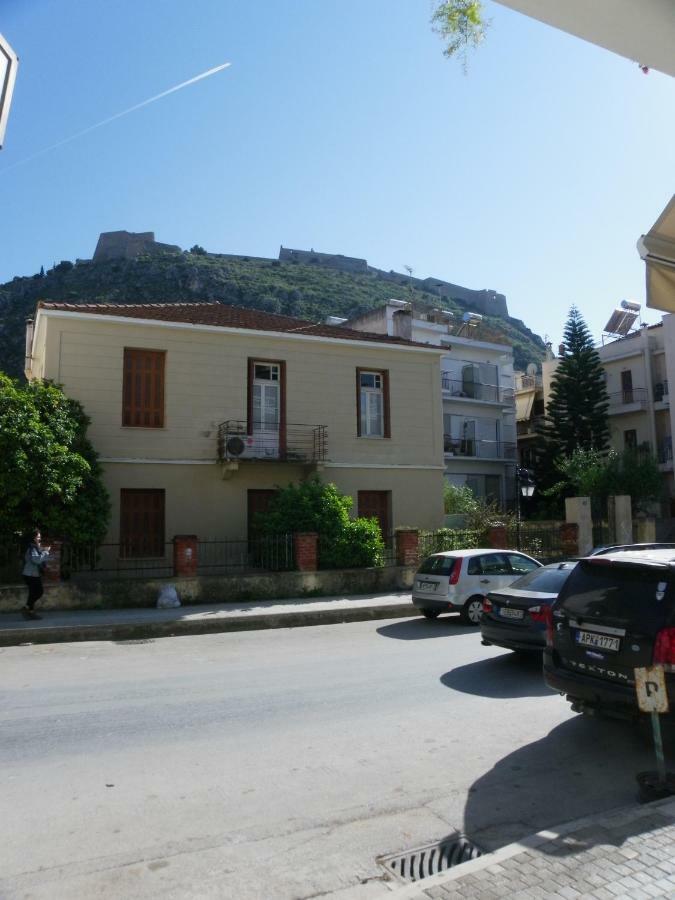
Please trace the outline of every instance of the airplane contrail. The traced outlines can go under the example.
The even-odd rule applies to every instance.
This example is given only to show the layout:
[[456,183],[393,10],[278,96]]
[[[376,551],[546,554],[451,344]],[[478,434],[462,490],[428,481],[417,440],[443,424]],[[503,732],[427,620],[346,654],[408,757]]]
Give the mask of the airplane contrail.
[[127,109],[111,116],[98,123],[87,127],[66,138],[36,152],[0,170],[1,174],[45,154],[97,129],[169,95],[210,76],[230,66],[231,62],[227,62],[210,69],[166,90]]

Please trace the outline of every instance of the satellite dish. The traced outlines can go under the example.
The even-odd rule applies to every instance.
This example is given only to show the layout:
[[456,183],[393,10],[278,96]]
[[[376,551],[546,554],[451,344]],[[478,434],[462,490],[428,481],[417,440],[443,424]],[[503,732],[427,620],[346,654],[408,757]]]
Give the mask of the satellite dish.
[[536,364],[530,362],[527,366],[526,370],[526,374],[530,376],[535,376],[537,373],[537,368]]
[[239,457],[244,453],[246,446],[243,440],[237,436],[232,436],[227,440],[226,447],[228,456],[235,457]]

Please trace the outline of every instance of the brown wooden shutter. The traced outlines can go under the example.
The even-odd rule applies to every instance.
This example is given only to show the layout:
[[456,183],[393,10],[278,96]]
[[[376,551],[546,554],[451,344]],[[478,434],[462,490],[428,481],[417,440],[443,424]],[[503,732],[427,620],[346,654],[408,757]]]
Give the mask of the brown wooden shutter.
[[164,427],[164,409],[165,351],[148,350],[136,348],[124,348],[123,396],[123,413],[122,422],[123,426],[159,428]]
[[135,557],[163,557],[165,548],[165,491],[161,489],[121,489],[120,494],[120,556],[124,558]]

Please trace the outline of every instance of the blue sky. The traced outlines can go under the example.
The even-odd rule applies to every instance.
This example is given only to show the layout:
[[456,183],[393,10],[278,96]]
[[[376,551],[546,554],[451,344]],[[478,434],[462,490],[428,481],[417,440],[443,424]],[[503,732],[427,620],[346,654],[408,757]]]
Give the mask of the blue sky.
[[[0,0],[0,29],[20,56],[21,64],[4,148],[0,153],[0,283],[62,260],[91,257],[100,230],[155,231],[157,239],[187,248],[198,242],[210,251],[276,256],[280,244],[366,257],[372,265],[402,271],[407,264],[420,276],[434,275],[473,288],[493,288],[507,295],[510,313],[557,344],[571,302],[579,306],[596,337],[621,298],[644,299],[644,269],[635,249],[636,238],[650,227],[673,192],[675,165],[675,80],[654,71],[645,77],[635,64],[487,1],[492,22],[486,42],[470,59],[468,74],[442,56],[442,42],[430,31],[430,0],[190,0]],[[226,60],[231,68],[29,161],[30,155]],[[659,321],[659,313],[647,311],[646,321]]]

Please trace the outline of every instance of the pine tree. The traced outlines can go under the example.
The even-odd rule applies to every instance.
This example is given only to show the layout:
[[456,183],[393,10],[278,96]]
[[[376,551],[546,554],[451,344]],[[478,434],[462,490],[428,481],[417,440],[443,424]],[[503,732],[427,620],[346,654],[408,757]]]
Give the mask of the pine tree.
[[575,450],[594,450],[602,452],[608,449],[609,428],[607,411],[609,404],[600,358],[593,345],[593,340],[580,312],[576,307],[572,306],[566,323],[562,348],[562,357],[552,379],[550,396],[546,411],[546,423],[542,433],[544,450],[539,477],[543,486],[555,477],[556,463],[571,457]]

